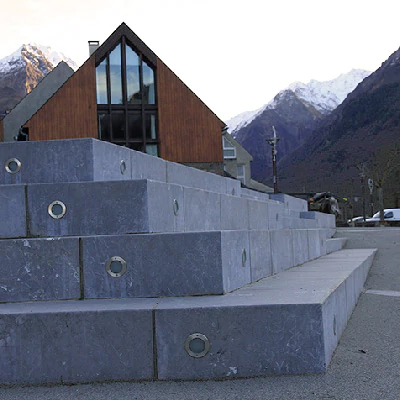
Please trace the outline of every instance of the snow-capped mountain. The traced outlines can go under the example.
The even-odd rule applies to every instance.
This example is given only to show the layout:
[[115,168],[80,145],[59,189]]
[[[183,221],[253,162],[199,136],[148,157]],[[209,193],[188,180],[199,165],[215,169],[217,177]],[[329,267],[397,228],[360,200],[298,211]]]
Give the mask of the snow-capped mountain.
[[42,59],[46,59],[54,68],[62,61],[66,62],[72,69],[77,70],[79,66],[71,59],[62,53],[55,51],[50,47],[33,43],[31,44],[24,44],[10,55],[1,59],[0,60],[0,73],[7,73],[13,70],[13,69],[22,67],[28,63],[36,64],[40,69],[43,65]]
[[238,131],[248,125],[267,109],[275,109],[281,100],[286,97],[287,91],[291,92],[302,101],[311,106],[323,115],[327,114],[334,110],[339,104],[341,104],[348,94],[353,91],[360,82],[372,72],[360,69],[354,69],[349,72],[341,75],[334,79],[322,82],[313,80],[306,84],[299,82],[294,82],[287,88],[278,93],[273,99],[262,107],[254,111],[248,111],[240,114],[227,121],[228,131],[235,137]]
[[62,53],[53,50],[49,47],[36,44],[23,44],[20,48],[7,57],[0,59],[0,115],[4,110],[12,108],[24,97],[51,71],[62,61],[66,62],[75,71],[78,67],[76,63]]

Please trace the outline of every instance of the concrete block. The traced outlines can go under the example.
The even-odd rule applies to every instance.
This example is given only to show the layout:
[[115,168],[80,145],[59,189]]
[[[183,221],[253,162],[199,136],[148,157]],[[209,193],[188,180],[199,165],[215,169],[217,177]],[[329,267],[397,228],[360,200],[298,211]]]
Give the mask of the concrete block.
[[298,265],[302,264],[309,260],[309,253],[308,246],[309,248],[308,239],[308,234],[307,230],[303,229],[292,229],[293,252],[293,264]]
[[293,248],[293,244],[292,231],[287,229],[283,230],[270,230],[271,250],[273,273],[276,274],[294,266]]
[[27,237],[26,211],[26,204],[25,185],[0,185],[0,239],[9,238]]
[[225,185],[221,187],[222,190],[225,186],[226,188],[224,193],[234,196],[238,196],[240,197],[242,192],[241,183],[240,181],[235,179],[226,177],[225,180]]
[[268,203],[251,199],[247,199],[249,218],[249,230],[268,230],[269,226],[269,216]]
[[[107,142],[87,138],[83,139],[57,140],[51,141],[14,142],[0,143],[0,165],[5,165],[10,159],[17,159],[20,164],[19,170],[14,173],[10,173],[4,168],[0,178],[0,184],[35,183],[80,182],[99,180],[123,180],[130,179],[130,150]],[[121,174],[121,163],[122,159],[126,164],[126,172]]]
[[[49,236],[89,235],[98,234],[120,234],[140,232],[149,232],[149,226],[147,194],[147,180],[138,181],[91,182],[79,183],[49,184],[38,184],[28,185],[27,191],[28,195],[29,230],[31,235],[40,237]],[[61,218],[52,218],[47,210],[54,201],[61,201],[65,206],[65,215]],[[61,205],[55,205],[56,212],[60,213]]]
[[134,179],[132,175],[133,166],[131,158],[134,151],[122,146],[115,145],[104,141],[92,139],[92,151],[87,153],[87,157],[91,157],[93,160],[93,178],[88,180],[99,181],[126,180]]
[[131,173],[132,175],[132,179],[147,179],[167,183],[166,170],[166,166],[168,162],[160,158],[149,155],[142,152],[135,151],[131,151],[131,157],[132,169]]
[[183,187],[178,185],[174,185],[151,181],[147,181],[147,209],[149,225],[149,232],[183,232],[185,227],[185,204]]
[[[82,254],[84,276],[85,298],[111,298],[177,296],[220,294],[236,289],[250,282],[250,263],[249,256],[250,252],[247,231],[243,232],[207,232],[141,235],[103,236],[86,237],[82,239]],[[106,271],[107,263],[113,257],[120,257],[126,264],[126,272],[120,276],[113,276]],[[242,261],[244,251],[248,259]],[[121,261],[116,267],[122,268]]]
[[206,190],[206,185],[207,173],[198,169],[190,167],[185,166],[177,163],[171,162],[166,162],[166,171],[167,183],[175,184],[184,186]]
[[[241,306],[234,302],[240,298],[236,296],[229,296],[223,305],[216,298],[162,299],[155,312],[158,376],[160,380],[175,379],[206,379],[247,377],[265,375],[300,374],[308,372],[325,372],[324,347],[322,334],[321,305],[312,304],[299,306],[293,304]],[[196,358],[189,355],[185,349],[185,344],[190,334],[200,333],[208,339],[209,349],[205,356]]]
[[79,257],[79,238],[51,238],[49,239],[9,239],[0,241],[0,253],[2,257],[0,268],[1,281],[0,286],[0,302],[17,302],[38,300],[42,301],[80,298]]
[[275,200],[280,202],[283,203],[286,209],[294,210],[302,212],[306,212],[308,209],[308,205],[306,200],[290,196],[286,194],[280,193],[278,194],[269,194],[269,197],[271,200]]
[[327,250],[327,254],[340,250],[344,247],[347,241],[347,239],[345,238],[331,238],[333,239],[328,239],[326,240]]
[[341,336],[347,324],[348,318],[347,305],[346,284],[342,282],[332,293],[327,299],[322,306],[323,333],[324,337],[325,354],[326,364],[329,365],[329,363],[337,346]]
[[321,228],[328,228],[335,229],[336,227],[336,219],[335,215],[331,214],[326,214],[314,211],[306,211],[300,213],[300,217],[306,219],[312,219],[316,221],[316,227]]
[[233,196],[225,195],[221,195],[221,228],[224,230],[245,230],[249,229],[248,200],[244,198]]
[[324,229],[308,229],[308,238],[309,258],[310,260],[315,259],[319,257],[327,254],[326,245],[326,235]]
[[242,188],[241,191],[241,196],[247,198],[255,199],[261,201],[267,202],[269,199],[269,194],[265,193],[259,192],[258,191],[246,188]]
[[221,203],[220,194],[198,189],[184,187],[183,191],[184,193],[184,217],[185,231],[213,231],[221,229]]
[[239,288],[251,282],[251,263],[250,259],[251,255],[248,231],[222,231],[221,234],[222,269],[223,273],[224,293],[229,292]]
[[284,205],[281,203],[273,201],[269,201],[268,203],[269,223],[269,229],[272,230],[283,229],[283,217]]
[[154,378],[152,309],[156,303],[153,299],[134,299],[136,300],[95,301],[43,302],[0,305],[0,370],[0,383],[10,385],[34,384],[34,385],[150,379]]
[[250,247],[251,275],[251,283],[265,277],[272,275],[272,268],[271,247],[269,233],[269,231],[263,230],[253,230],[249,231]]

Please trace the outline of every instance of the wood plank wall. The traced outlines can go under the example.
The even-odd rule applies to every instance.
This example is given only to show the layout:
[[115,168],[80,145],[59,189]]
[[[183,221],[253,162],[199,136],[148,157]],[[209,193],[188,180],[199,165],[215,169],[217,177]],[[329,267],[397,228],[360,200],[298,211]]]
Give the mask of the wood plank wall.
[[173,72],[158,58],[157,63],[158,117],[159,121],[160,156],[167,160],[178,162],[223,162],[222,143],[222,136],[221,131],[224,124]]
[[49,100],[25,125],[29,130],[29,140],[47,140],[90,137],[98,138],[97,125],[97,109],[96,90],[95,61],[94,57],[90,57],[75,74],[70,77],[66,82]]

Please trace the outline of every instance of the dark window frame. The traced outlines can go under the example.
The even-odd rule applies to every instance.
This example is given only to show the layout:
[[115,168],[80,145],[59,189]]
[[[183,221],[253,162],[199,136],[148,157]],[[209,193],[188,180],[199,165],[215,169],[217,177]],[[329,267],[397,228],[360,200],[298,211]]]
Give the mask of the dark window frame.
[[[158,128],[159,124],[158,117],[157,79],[156,66],[148,59],[124,36],[96,63],[96,69],[106,59],[106,76],[107,98],[107,104],[97,104],[97,115],[106,114],[107,122],[110,131],[108,135],[110,140],[102,138],[100,126],[98,125],[99,139],[109,141],[113,143],[131,148],[136,148],[141,147],[141,151],[146,152],[146,145],[157,145],[157,153],[159,153],[159,141]],[[126,46],[130,46],[133,51],[139,56],[139,75],[141,103],[128,103],[127,94],[127,81],[126,58]],[[119,44],[121,47],[121,68],[122,94],[123,100],[122,104],[111,104],[111,90],[110,67],[109,55]],[[154,104],[148,104],[143,101],[144,94],[143,71],[143,61],[153,70],[154,88]],[[141,125],[141,138],[130,138],[128,127],[128,113],[131,112],[140,112],[142,124]],[[125,139],[114,139],[112,129],[112,115],[121,112],[125,115],[124,121],[125,125],[124,132]],[[146,115],[150,113],[156,116],[155,120],[156,130],[156,139],[147,138],[146,131]]]

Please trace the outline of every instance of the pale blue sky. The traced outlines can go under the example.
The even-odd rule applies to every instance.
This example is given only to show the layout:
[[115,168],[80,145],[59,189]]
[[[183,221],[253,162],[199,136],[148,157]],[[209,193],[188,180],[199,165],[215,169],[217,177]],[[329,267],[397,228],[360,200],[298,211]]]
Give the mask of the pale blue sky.
[[14,0],[1,5],[0,44],[0,58],[9,55],[24,43],[34,42],[50,46],[55,50],[64,53],[81,65],[88,56],[87,40],[105,40],[123,21],[194,91],[221,119],[226,120],[242,112],[256,109],[270,101],[277,92],[295,81],[307,82],[311,79],[330,80],[355,68],[374,70],[400,47],[400,31],[398,25],[400,10],[400,0],[239,0],[78,0]]

